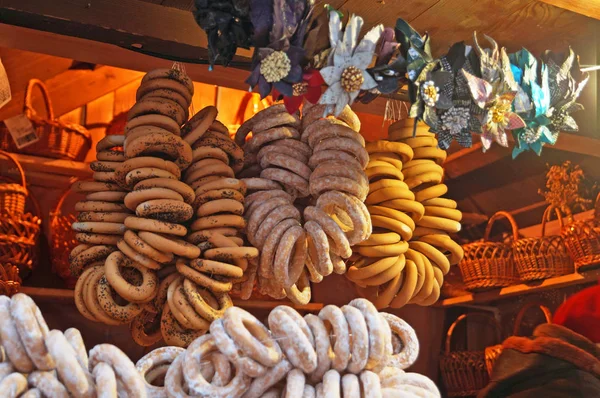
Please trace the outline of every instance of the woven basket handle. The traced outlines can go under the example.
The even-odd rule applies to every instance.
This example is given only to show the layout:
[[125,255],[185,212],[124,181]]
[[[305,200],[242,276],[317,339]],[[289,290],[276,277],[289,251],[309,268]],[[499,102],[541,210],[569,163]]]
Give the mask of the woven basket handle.
[[499,211],[492,216],[489,220],[485,230],[484,239],[485,241],[489,240],[489,236],[491,232],[494,222],[499,219],[503,217],[508,219],[512,228],[513,238],[516,241],[518,238],[518,227],[515,220],[510,213],[503,211]]
[[21,185],[25,188],[27,188],[26,181],[25,173],[22,167],[16,157],[9,153],[4,151],[0,150],[0,155],[4,155],[5,156],[11,161],[12,161],[17,168],[21,176]]
[[[52,218],[53,219],[61,215],[62,210],[62,206],[69,195],[70,194],[74,192],[70,189],[72,188],[67,188],[61,195],[54,209],[50,214]],[[76,180],[72,182],[74,183],[79,180],[76,179]]]
[[548,206],[545,211],[542,220],[542,226],[541,237],[545,236],[545,232],[546,222],[551,220],[552,213],[552,209],[554,212],[557,216],[561,230],[564,225],[562,215],[559,209],[553,206]]
[[25,92],[24,111],[25,115],[29,118],[37,114],[33,107],[32,100],[32,93],[35,86],[38,86],[41,92],[43,97],[47,115],[47,120],[54,120],[54,116],[52,104],[50,99],[49,94],[45,85],[40,79],[35,79],[29,80],[27,88]]
[[548,307],[547,307],[541,303],[535,302],[531,302],[526,304],[521,308],[516,317],[514,326],[513,335],[517,336],[523,320],[526,313],[529,309],[534,308],[539,308],[543,313],[547,322],[547,323],[551,323],[552,319],[552,314]]
[[446,354],[450,353],[451,342],[454,331],[458,324],[469,317],[473,317],[478,316],[486,319],[492,323],[494,327],[495,332],[498,343],[502,342],[501,341],[500,326],[497,321],[494,317],[485,313],[479,312],[469,313],[460,315],[452,324],[448,330],[445,343],[445,350]]

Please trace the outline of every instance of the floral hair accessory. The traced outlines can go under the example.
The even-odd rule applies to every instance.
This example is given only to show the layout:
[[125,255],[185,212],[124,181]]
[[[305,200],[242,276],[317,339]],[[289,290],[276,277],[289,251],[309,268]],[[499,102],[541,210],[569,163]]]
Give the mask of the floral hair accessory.
[[195,0],[195,9],[194,14],[197,24],[207,33],[208,43],[209,60],[211,67],[218,62],[225,66],[229,64],[235,54],[238,47],[249,48],[252,44],[251,40],[252,36],[252,25],[249,17],[250,9],[248,0]]
[[329,35],[332,51],[329,57],[328,66],[320,70],[323,79],[328,87],[318,103],[326,105],[325,114],[340,114],[346,105],[352,104],[361,90],[370,90],[378,86],[376,82],[366,69],[372,61],[376,44],[383,31],[383,25],[378,25],[370,30],[359,43],[359,35],[363,22],[362,18],[355,15],[351,16],[342,37],[341,21],[338,12],[330,11]]

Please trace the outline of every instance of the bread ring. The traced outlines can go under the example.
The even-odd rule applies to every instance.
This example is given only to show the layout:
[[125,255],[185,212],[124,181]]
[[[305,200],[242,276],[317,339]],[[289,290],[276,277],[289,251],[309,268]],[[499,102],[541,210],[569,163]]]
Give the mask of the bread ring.
[[104,267],[102,266],[92,267],[92,271],[89,276],[85,281],[82,293],[85,306],[89,311],[97,322],[101,322],[108,325],[119,325],[121,322],[110,317],[104,311],[98,300],[98,294],[97,294],[99,282],[104,276]]
[[166,222],[175,223],[182,223],[192,218],[194,211],[190,205],[182,201],[170,199],[152,199],[141,203],[136,208],[136,216],[145,218],[146,217]]
[[178,277],[170,284],[167,293],[167,301],[172,314],[180,325],[181,325],[186,329],[208,331],[210,324],[195,312],[193,308],[187,300],[183,292],[182,282],[182,278]]
[[98,234],[107,234],[122,235],[125,231],[125,225],[120,223],[96,222],[75,222],[72,224],[72,228],[74,231],[91,233]]
[[191,243],[196,245],[202,242],[208,241],[209,238],[215,234],[219,234],[228,237],[234,237],[238,234],[238,230],[234,228],[222,227],[224,228],[214,228],[193,232],[192,234],[188,235],[186,239]]
[[146,347],[151,346],[162,340],[162,337],[160,329],[160,315],[151,313],[144,310],[141,314],[134,318],[130,326],[131,335],[133,340],[139,345]]
[[285,219],[275,226],[265,241],[261,251],[259,270],[259,274],[264,277],[271,277],[273,272],[273,264],[276,252],[280,239],[287,230],[295,226],[300,226],[300,223],[294,219]]
[[125,219],[131,215],[130,213],[116,212],[94,212],[86,211],[84,212],[80,212],[77,216],[77,221],[82,222],[104,222],[119,223],[123,223]]
[[438,229],[453,233],[459,232],[461,229],[461,223],[448,218],[425,215],[419,221],[419,226],[430,228]]
[[417,222],[423,217],[425,210],[422,204],[414,200],[402,199],[395,199],[382,202],[377,206],[384,207],[401,211],[408,214],[413,220],[413,221]]
[[401,158],[402,162],[405,163],[409,161],[414,157],[414,153],[412,148],[408,145],[403,143],[384,140],[379,140],[367,143],[365,147],[368,153],[387,152],[398,154]]
[[135,250],[124,240],[122,240],[117,243],[117,246],[121,252],[133,261],[138,263],[149,269],[157,270],[161,268],[160,264],[154,260]]
[[[46,371],[35,371],[27,376],[27,382],[34,388],[40,391],[44,396],[51,397],[67,398],[70,394],[62,383],[57,378],[54,372]],[[12,397],[9,386],[8,391],[8,396]],[[2,394],[6,394],[5,389]],[[14,397],[22,395],[16,394]]]
[[[280,145],[275,145],[277,141],[274,144],[263,146],[256,155],[256,160],[259,165],[267,154],[281,154],[294,159],[302,163],[305,167],[308,162],[308,156],[301,152],[295,149],[288,146]],[[292,138],[287,140],[281,140],[284,141],[294,141]]]
[[397,256],[405,253],[408,248],[408,243],[405,241],[401,241],[394,244],[381,245],[363,246],[359,246],[356,251],[363,256],[372,257]]
[[192,162],[196,162],[205,159],[214,159],[219,160],[228,165],[229,165],[229,158],[227,153],[221,149],[217,147],[205,146],[201,146],[196,148],[192,150]]
[[147,379],[149,373],[161,366],[172,364],[177,357],[184,354],[185,350],[179,347],[160,347],[143,356],[136,364],[136,370],[142,375],[142,379],[146,382],[146,391],[149,396],[166,395],[165,387],[159,387],[152,384]]
[[338,224],[334,221],[322,210],[317,207],[308,206],[304,211],[304,217],[306,221],[315,221],[320,225],[328,237],[332,239],[334,245],[330,245],[332,251],[343,258],[348,258],[352,253],[348,239]]
[[[303,132],[303,141],[308,143],[311,148],[315,147],[317,143],[330,138],[341,137],[351,139],[359,143],[363,146],[365,146],[365,140],[359,133],[350,128],[340,124],[332,124],[329,120],[323,119],[311,124],[305,128]],[[304,139],[306,133],[306,142]]]
[[188,185],[199,179],[212,175],[234,178],[234,173],[231,167],[230,167],[225,163],[217,159],[208,159],[203,159],[192,164],[192,166],[185,173],[184,180]]
[[314,371],[317,366],[317,355],[314,349],[314,338],[306,322],[296,311],[289,307],[285,306],[278,306],[271,311],[268,317],[269,328],[273,336],[282,348],[286,355],[287,360],[295,367],[308,374]]
[[[104,276],[99,279],[96,289],[97,299],[104,313],[109,317],[122,324],[129,323],[142,312],[143,308],[139,303],[127,302],[126,304],[122,305],[116,302],[113,297],[116,291],[116,290],[111,287],[105,276]],[[150,297],[150,300],[154,297]]]
[[425,200],[421,203],[425,206],[430,206],[441,207],[449,209],[456,209],[457,207],[457,202],[453,200],[445,198],[437,197],[439,198],[434,198],[426,200]]
[[393,166],[401,170],[403,168],[403,164],[400,156],[394,153],[384,152],[374,152],[369,154],[370,161],[382,161],[388,163]]
[[76,247],[81,249],[77,251],[73,250],[69,257],[70,269],[73,276],[79,276],[82,270],[87,266],[97,261],[103,260],[111,253],[117,249],[113,246],[108,246],[98,245],[94,246],[80,245]]
[[111,171],[112,172],[94,172],[93,175],[94,180],[101,182],[115,183],[116,182],[115,173]]
[[35,369],[35,365],[30,358],[24,346],[15,323],[11,315],[11,299],[5,296],[0,296],[0,318],[4,320],[0,324],[0,338],[5,342],[11,342],[11,344],[4,344],[4,349],[9,360],[16,369],[21,372],[30,372]]
[[246,120],[238,129],[235,134],[234,140],[238,146],[243,146],[246,141],[247,135],[251,132],[256,121],[256,115],[261,115],[258,117],[270,117],[278,113],[286,111],[283,104],[277,104],[266,108],[260,111],[251,118]]
[[[105,275],[106,279],[119,295],[126,300],[134,302],[145,302],[156,295],[158,286],[158,278],[155,274],[139,264],[131,261],[120,252],[117,251],[108,256],[105,263]],[[138,286],[133,285],[124,279],[120,271],[120,267],[136,268],[142,274],[142,283]]]
[[182,70],[171,68],[163,68],[161,69],[155,69],[147,73],[142,80],[141,85],[148,85],[151,83],[155,83],[165,85],[170,89],[170,88],[168,83],[176,82],[185,87],[190,96],[194,94],[194,86],[192,81],[188,75]]
[[416,166],[407,167],[405,166],[402,171],[406,179],[416,177],[421,174],[430,173],[436,173],[443,177],[444,172],[443,168],[437,164],[433,162],[428,163],[415,165]]
[[180,126],[184,123],[188,116],[187,109],[182,108],[177,102],[165,98],[149,97],[142,95],[142,97],[138,100],[136,102],[128,112],[128,121],[136,117],[149,114],[160,114],[171,118]]
[[233,178],[221,178],[216,180],[208,182],[197,187],[195,191],[197,196],[212,190],[225,189],[232,189],[236,190],[242,194],[246,194],[246,186],[243,181]]
[[430,159],[434,161],[440,165],[446,160],[447,154],[445,150],[435,147],[422,147],[413,149],[414,153],[413,159]]
[[415,137],[422,137],[422,136],[435,138],[435,134],[428,131],[429,129],[427,125],[420,124],[415,121],[415,125],[413,126],[407,125],[407,120],[400,120],[395,122],[389,126],[388,130],[389,140],[398,140]]
[[431,216],[444,218],[458,222],[460,222],[462,218],[462,214],[459,210],[451,208],[435,206],[425,206],[425,213],[427,216]]
[[225,137],[221,134],[208,131],[201,139],[194,144],[193,149],[203,146],[217,147],[227,153],[230,160],[229,164],[236,173],[242,170],[244,163],[244,151],[228,137]]
[[298,280],[290,287],[284,289],[287,296],[291,302],[297,305],[305,305],[309,303],[311,299],[311,289],[310,282],[305,270],[303,270]]
[[254,121],[253,128],[252,127],[253,132],[260,132],[271,129],[274,127],[287,125],[295,127],[300,127],[300,121],[299,117],[295,114],[291,114],[286,111],[276,113],[272,114],[267,117],[266,113],[259,112],[253,117]]
[[327,213],[332,214],[334,213],[335,208],[341,209],[347,214],[351,221],[353,229],[346,233],[349,243],[353,245],[363,240],[370,235],[370,224],[360,206],[347,195],[336,191],[329,191],[319,196],[316,205]]
[[[265,241],[275,226],[285,219],[291,218],[300,221],[301,217],[300,213],[297,208],[289,204],[285,204],[270,211],[260,224],[253,234],[253,240],[258,247],[262,247]],[[250,229],[248,228],[248,233],[250,233]]]
[[170,189],[154,187],[155,188],[151,188],[141,189],[128,193],[124,201],[126,206],[131,210],[134,210],[142,203],[149,200],[162,199],[169,199],[178,201],[183,202],[184,200],[182,196],[178,193]]
[[348,270],[347,277],[355,282],[359,282],[373,277],[385,271],[393,266],[400,259],[400,255],[381,258],[383,259],[364,258],[354,263]]
[[128,192],[122,191],[105,191],[101,192],[93,192],[86,195],[86,201],[95,201],[116,202],[122,202],[127,193]]
[[138,182],[133,189],[134,191],[152,188],[162,188],[169,189],[178,193],[182,196],[185,202],[189,204],[193,203],[195,196],[194,190],[184,183],[180,181],[166,178],[152,178],[142,181]]
[[217,189],[208,191],[198,195],[193,204],[197,210],[202,206],[206,204],[210,204],[212,200],[213,201],[222,199],[226,199],[235,201],[241,204],[244,200],[243,194],[238,191],[234,189]]
[[146,231],[139,231],[138,236],[151,246],[160,251],[174,254],[183,257],[193,259],[198,258],[200,254],[200,249],[197,247],[183,240],[172,238],[155,233]]
[[96,153],[96,159],[100,161],[107,161],[122,162],[126,160],[124,153],[122,150],[104,150]]
[[[408,185],[402,181],[397,179],[387,179],[383,178],[385,179],[380,179],[369,183],[370,194],[385,188],[395,188],[399,190],[407,191],[409,190]],[[413,197],[414,199],[414,194]]]
[[376,215],[372,215],[371,220],[373,227],[382,228],[398,233],[402,236],[403,240],[408,241],[412,236],[412,229],[407,225],[403,222],[386,216]]
[[287,192],[291,194],[290,189],[291,188],[295,189],[300,195],[300,197],[305,197],[310,194],[308,181],[299,175],[294,173],[287,170],[274,168],[268,168],[261,171],[260,177],[272,180],[281,183],[285,187]]
[[88,233],[77,233],[75,236],[76,240],[82,243],[90,244],[95,245],[110,245],[114,246],[121,239],[121,235],[108,235]]
[[420,237],[420,241],[427,243],[439,249],[443,249],[450,253],[447,255],[450,265],[456,265],[463,258],[464,254],[462,247],[458,244],[451,238],[447,235],[443,234],[437,234],[435,235],[427,235]]
[[207,106],[195,114],[185,125],[182,129],[182,135],[186,141],[191,145],[197,140],[201,138],[202,136],[208,129],[214,121],[218,112],[216,107],[212,106]]
[[319,317],[326,325],[329,324],[335,338],[335,342],[332,347],[333,351],[332,368],[338,371],[344,371],[348,365],[350,358],[350,344],[349,327],[346,319],[341,309],[333,305],[327,305],[321,309],[318,315]]
[[408,145],[413,149],[423,147],[438,147],[438,142],[436,138],[432,136],[415,136],[417,137],[406,138],[401,141]]
[[407,185],[412,189],[416,188],[424,184],[440,184],[443,179],[443,175],[436,172],[427,172],[429,173],[420,174],[414,177],[408,178],[406,180]]
[[[161,321],[161,333],[165,342],[166,343],[173,346],[184,347],[188,346],[193,341],[206,333],[204,330],[195,331],[183,329],[175,319],[168,304],[166,304],[162,312]],[[179,356],[173,364],[177,363],[177,360],[183,356]],[[169,374],[167,373],[167,379]]]
[[337,191],[356,196],[359,200],[364,201],[368,192],[368,185],[362,185],[354,180],[349,178],[334,176],[326,176],[313,179],[311,177],[310,188],[310,192],[314,197],[318,197],[325,191]]
[[142,377],[137,371],[130,359],[118,347],[108,344],[99,344],[90,350],[89,357],[90,369],[94,369],[98,363],[104,362],[109,365],[114,371],[118,380],[120,382],[128,396],[143,396],[145,392],[145,386]]
[[[185,296],[196,312],[205,319],[211,322],[222,317],[226,310],[233,305],[233,304],[228,294],[213,292],[203,288],[189,280],[185,279],[183,282],[183,289]],[[208,304],[204,297],[208,295],[212,295],[217,304],[216,308]]]
[[72,184],[71,188],[74,192],[81,193],[88,193],[110,191],[120,191],[121,189],[117,184],[101,182],[91,181],[77,181]]
[[127,144],[125,155],[128,159],[147,154],[161,153],[170,158],[181,169],[188,167],[192,159],[192,150],[190,146],[179,137],[172,134],[164,133],[154,133],[139,137]]
[[[156,99],[164,98],[175,102],[179,105],[185,110],[189,109],[190,103],[187,98],[173,90],[164,88],[160,88],[149,92],[141,97],[139,100],[149,98]],[[189,113],[186,113],[187,117],[189,117]]]
[[345,162],[335,161],[325,161],[316,166],[312,173],[310,175],[310,182],[317,178],[325,176],[336,176],[349,178],[355,180],[362,187],[368,187],[369,183],[363,170],[359,168],[357,163],[349,164]]
[[246,223],[243,217],[236,215],[230,215],[226,214],[224,215],[218,215],[203,217],[197,219],[191,224],[190,228],[192,231],[196,231],[206,229],[221,227],[232,227],[242,229],[246,227]]
[[450,265],[449,261],[443,253],[433,246],[425,242],[419,241],[414,241],[409,243],[410,247],[426,256],[431,262],[441,269],[444,276],[449,272]]
[[175,135],[180,135],[180,128],[176,121],[171,118],[170,117],[158,114],[147,114],[138,116],[129,120],[128,121],[124,129],[125,136],[127,135],[134,129],[144,126],[150,126],[163,129]]
[[390,165],[391,166],[380,166],[368,167],[365,171],[366,175],[370,181],[377,179],[387,179],[394,178],[398,180],[403,181],[404,177],[403,173],[398,169]]
[[87,281],[93,272],[95,272],[98,268],[102,268],[103,266],[97,267],[93,266],[83,271],[77,280],[75,287],[74,295],[74,299],[76,307],[80,313],[82,315],[87,319],[95,322],[99,321],[87,307],[84,300],[84,296],[85,292],[84,288]]
[[415,200],[415,195],[409,190],[400,189],[395,187],[390,187],[386,188],[383,188],[375,191],[371,191],[364,201],[365,205],[376,205],[388,201],[396,199]]
[[332,150],[320,150],[319,152],[315,152],[310,158],[308,162],[308,166],[312,169],[314,169],[320,164],[327,161],[339,161],[356,168],[363,169],[363,167],[357,159],[352,155],[347,153],[340,150],[330,149]]
[[394,232],[384,232],[380,233],[373,233],[368,239],[357,244],[357,246],[366,246],[387,245],[391,245],[400,242],[402,238],[400,235]]
[[220,213],[228,213],[241,216],[244,211],[244,206],[239,202],[235,200],[231,199],[219,199],[204,203],[198,208],[196,214],[200,217],[204,217],[214,215]]
[[314,153],[326,150],[340,150],[354,156],[358,161],[363,169],[367,166],[369,158],[367,150],[358,142],[348,138],[343,138],[329,138],[318,143],[313,149]]
[[305,263],[306,257],[306,236],[303,229],[299,226],[293,226],[286,231],[281,238],[277,248],[274,260],[274,277],[277,282],[285,288],[291,287],[299,278]]
[[310,220],[303,224],[307,234],[307,243],[309,250],[309,255],[314,254],[313,261],[317,270],[323,277],[331,274],[333,270],[333,266],[329,254],[330,248],[326,233],[318,222]]
[[407,323],[400,318],[392,314],[382,312],[381,314],[390,326],[392,333],[398,337],[402,343],[402,349],[399,353],[394,352],[388,364],[396,368],[404,370],[413,365],[417,358],[419,353],[419,341],[413,328]]
[[176,264],[177,270],[181,275],[199,285],[205,287],[210,290],[217,293],[224,293],[229,292],[232,288],[232,282],[224,282],[213,279],[210,276],[196,270],[187,265],[183,259],[178,259]]
[[99,201],[81,201],[75,204],[75,209],[77,211],[84,212],[88,211],[97,212],[126,212],[128,211],[125,205],[120,203],[107,202]]
[[145,231],[157,233],[162,233],[179,236],[185,236],[187,233],[187,229],[181,225],[158,220],[130,216],[125,219],[124,223],[127,228],[137,231]]
[[[403,223],[407,225],[411,231],[415,229],[415,224],[414,220],[404,213],[404,212],[383,206],[372,205],[368,206],[368,210],[371,215],[378,215],[388,217],[394,219]],[[410,237],[407,238],[402,234],[404,240],[409,241]]]
[[127,161],[120,163],[119,167],[115,170],[117,182],[122,186],[130,188],[135,184],[126,183],[126,176],[132,171],[138,169],[143,169],[147,168],[158,169],[165,171],[175,176],[177,181],[181,176],[181,172],[176,164],[170,161],[164,160],[160,158],[145,156],[125,160]]
[[[90,163],[90,168],[92,171],[99,172],[111,172],[115,171],[118,166],[122,164],[121,162],[101,161],[94,161]],[[106,136],[109,137],[115,137],[113,136]]]
[[416,200],[422,203],[431,199],[436,199],[443,195],[447,193],[448,187],[444,184],[440,184],[430,187],[426,188],[415,193],[415,200]]
[[347,305],[355,307],[360,310],[366,322],[369,333],[369,352],[367,364],[365,369],[371,369],[377,367],[386,357],[382,323],[383,321],[374,305],[370,301],[359,299],[354,299]]
[[[195,259],[190,262],[190,266],[194,269],[198,271],[211,275],[216,275],[231,278],[241,278],[243,274],[242,269],[235,265],[230,264],[219,261],[210,260],[206,259]],[[220,249],[208,249],[211,250],[225,250],[225,247]],[[235,249],[241,249],[240,247]]]
[[311,173],[311,169],[304,163],[290,156],[280,153],[272,152],[264,155],[261,159],[260,164],[263,169],[265,169],[270,166],[277,166],[299,175],[304,179],[307,180],[310,178]]

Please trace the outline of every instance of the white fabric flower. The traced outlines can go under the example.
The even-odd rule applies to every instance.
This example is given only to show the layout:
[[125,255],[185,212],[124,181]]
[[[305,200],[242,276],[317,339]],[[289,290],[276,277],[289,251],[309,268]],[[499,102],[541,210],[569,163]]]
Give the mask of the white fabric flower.
[[366,70],[372,61],[376,45],[383,31],[383,25],[378,25],[371,29],[363,38],[357,46],[359,35],[364,20],[357,15],[352,15],[342,36],[341,25],[337,12],[331,11],[330,16],[330,40],[332,51],[328,61],[328,66],[319,71],[328,87],[318,103],[326,105],[326,114],[340,114],[346,105],[352,104],[361,90],[370,90],[377,87],[377,83]]

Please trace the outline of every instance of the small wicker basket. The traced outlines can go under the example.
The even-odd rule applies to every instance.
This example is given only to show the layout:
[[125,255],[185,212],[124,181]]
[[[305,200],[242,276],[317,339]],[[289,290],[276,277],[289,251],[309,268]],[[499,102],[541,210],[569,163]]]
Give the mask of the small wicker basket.
[[76,280],[71,274],[69,259],[69,255],[73,248],[77,246],[78,242],[75,238],[75,233],[71,227],[72,224],[77,221],[76,216],[71,213],[63,214],[62,208],[69,194],[73,192],[71,189],[67,189],[60,197],[54,209],[50,214],[50,234],[49,239],[52,264],[52,269],[61,279],[65,280],[68,287],[74,287]]
[[519,239],[514,242],[514,257],[517,270],[521,280],[526,281],[536,280],[569,274],[574,272],[573,260],[570,255],[565,245],[564,239],[560,235],[550,236],[545,236],[546,222],[550,219],[553,209],[556,214],[561,228],[564,226],[562,216],[559,210],[551,206],[546,209],[543,215],[541,237],[537,238],[527,238]]
[[[22,153],[46,157],[83,161],[91,147],[92,141],[90,133],[81,125],[55,120],[51,101],[47,90],[43,82],[37,79],[31,79],[25,91],[24,112],[31,122],[39,139],[38,141],[25,147],[18,149],[5,126],[0,127],[0,148],[13,152]],[[32,91],[37,86],[41,91],[46,109],[46,118],[40,117],[34,109],[32,103]]]
[[[493,215],[489,220],[485,232],[483,240],[467,244],[463,246],[464,256],[459,265],[463,280],[467,289],[472,290],[477,290],[509,286],[519,281],[515,266],[512,243],[518,239],[518,230],[514,219],[508,212],[500,211]],[[503,217],[508,219],[512,228],[512,242],[491,242],[489,239],[492,227],[495,221]]]
[[12,162],[13,162],[20,174],[21,183],[19,184],[13,182],[7,179],[3,181],[0,181],[0,213],[4,213],[14,215],[20,215],[24,213],[25,209],[25,204],[28,193],[26,186],[26,180],[24,171],[19,162],[13,155],[7,152],[0,150],[0,154],[8,158]]
[[594,218],[591,220],[584,220],[576,221],[563,227],[561,231],[566,246],[574,261],[575,269],[578,270],[600,266],[600,194],[598,194],[595,204]]
[[[513,333],[514,337],[518,335],[525,315],[529,309],[536,307],[540,309],[543,313],[547,323],[551,323],[552,317],[551,311],[543,304],[536,302],[531,302],[524,305],[517,314],[515,321]],[[488,347],[485,350],[485,356],[486,366],[488,373],[491,377],[495,363],[502,352],[502,344]]]
[[476,351],[451,351],[451,340],[455,329],[459,323],[470,317],[479,317],[487,320],[494,326],[497,342],[501,342],[500,325],[493,316],[479,312],[460,315],[450,327],[447,333],[445,345],[445,351],[440,358],[440,367],[443,380],[447,390],[448,397],[463,397],[474,396],[489,383],[489,376],[487,372],[485,354],[484,350]]

